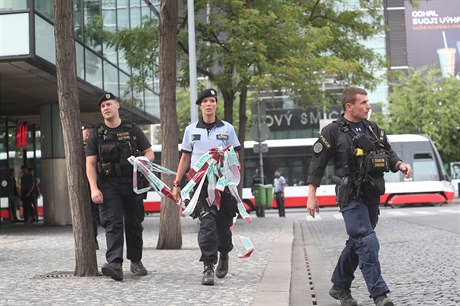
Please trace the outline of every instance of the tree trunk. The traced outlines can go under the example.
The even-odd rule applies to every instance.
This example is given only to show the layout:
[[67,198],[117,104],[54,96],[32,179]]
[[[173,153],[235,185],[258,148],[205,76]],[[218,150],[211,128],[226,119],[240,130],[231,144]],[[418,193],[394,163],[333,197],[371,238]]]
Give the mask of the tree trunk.
[[244,86],[240,92],[239,117],[239,121],[238,138],[241,144],[241,148],[239,152],[239,158],[241,166],[240,168],[241,174],[241,181],[238,187],[240,195],[242,193],[242,189],[244,186],[244,176],[245,166],[244,159],[245,161],[244,148],[244,144],[246,132],[247,118],[246,113],[247,103],[247,99],[248,87]]
[[90,197],[87,186],[86,176],[84,172],[84,156],[81,130],[80,111],[77,88],[76,64],[73,15],[73,0],[62,0],[54,2],[56,57],[57,85],[61,123],[63,131],[70,204],[75,244],[76,267],[74,272],[74,276],[94,276],[98,275],[96,255],[96,245],[94,240],[90,201]]
[[234,122],[233,121],[233,104],[235,96],[234,92],[230,90],[225,89],[221,89],[224,102],[224,120],[230,123]]
[[[161,126],[163,135],[162,154],[161,162],[164,167],[171,169],[176,169],[178,164],[178,132],[176,106],[176,57],[177,35],[178,1],[165,0],[160,0],[159,51],[160,85],[160,98]],[[170,199],[163,197],[161,201],[160,220],[160,226],[157,249],[180,249],[182,245],[180,218],[178,206]],[[172,186],[173,176],[162,175],[162,179],[168,186]]]

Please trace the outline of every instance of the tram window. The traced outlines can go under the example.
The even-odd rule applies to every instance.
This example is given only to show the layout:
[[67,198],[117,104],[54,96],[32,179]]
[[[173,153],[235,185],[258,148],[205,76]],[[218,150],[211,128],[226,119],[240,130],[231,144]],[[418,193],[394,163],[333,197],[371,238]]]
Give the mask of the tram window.
[[391,172],[387,172],[384,174],[384,178],[386,182],[400,182],[400,173],[398,172],[395,173],[390,171]]
[[431,153],[415,153],[413,160],[413,177],[414,181],[430,181],[435,180],[435,181],[439,180],[439,176],[436,164]]

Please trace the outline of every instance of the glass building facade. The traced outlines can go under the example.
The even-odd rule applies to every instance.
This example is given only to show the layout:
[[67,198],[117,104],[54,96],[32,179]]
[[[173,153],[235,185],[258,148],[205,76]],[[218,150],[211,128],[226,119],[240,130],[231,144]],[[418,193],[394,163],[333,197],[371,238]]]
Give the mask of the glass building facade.
[[[36,168],[36,176],[46,176],[44,163],[46,159],[65,159],[62,138],[60,124],[56,83],[56,68],[54,26],[53,0],[0,0],[0,100],[0,181],[5,181],[9,169],[14,169],[16,177],[20,177],[20,166],[25,165]],[[104,92],[112,92],[131,106],[124,108],[125,119],[134,120],[139,124],[158,123],[160,116],[158,89],[158,81],[153,71],[145,90],[135,91],[129,86],[129,80],[135,73],[128,66],[122,52],[107,44],[99,28],[112,33],[120,29],[140,27],[147,19],[157,17],[143,0],[73,0],[77,78],[82,122],[95,124],[101,120],[96,100]],[[1,184],[0,189],[0,218],[4,218],[5,207],[7,207],[6,187]],[[18,145],[18,127],[24,123],[27,127],[25,147]],[[155,6],[159,1],[149,1]],[[52,145],[48,145],[52,134]]]
[[[144,111],[159,118],[159,98],[155,93],[156,81],[153,72],[149,88],[142,92],[133,91],[129,88],[128,81],[132,72],[127,64],[122,51],[118,51],[113,47],[104,42],[102,37],[96,33],[94,27],[102,16],[103,29],[112,33],[124,28],[133,28],[141,26],[143,21],[149,18],[156,18],[143,0],[74,0],[74,23],[76,44],[77,72],[78,77],[92,85],[103,89],[127,100],[132,101]],[[55,60],[54,49],[53,7],[52,0],[34,0],[35,14],[35,32],[36,54],[54,64]]]

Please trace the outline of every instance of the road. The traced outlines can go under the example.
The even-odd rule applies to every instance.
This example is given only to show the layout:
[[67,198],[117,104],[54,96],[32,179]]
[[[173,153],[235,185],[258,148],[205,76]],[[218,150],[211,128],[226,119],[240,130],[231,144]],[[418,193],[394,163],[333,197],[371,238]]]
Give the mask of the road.
[[[396,305],[460,305],[460,205],[433,206],[419,207],[410,206],[393,208],[387,207],[381,209],[381,215],[376,230],[380,243],[380,258],[383,277],[391,289],[391,295]],[[337,259],[343,247],[346,237],[343,220],[337,208],[323,208],[315,219],[306,216],[305,209],[287,210],[287,216],[294,219],[293,272],[291,282],[291,305],[338,305],[335,301],[328,296],[328,291],[331,285],[330,278]],[[373,305],[373,301],[368,297],[366,287],[360,271],[356,272],[351,294],[359,301],[360,305]]]

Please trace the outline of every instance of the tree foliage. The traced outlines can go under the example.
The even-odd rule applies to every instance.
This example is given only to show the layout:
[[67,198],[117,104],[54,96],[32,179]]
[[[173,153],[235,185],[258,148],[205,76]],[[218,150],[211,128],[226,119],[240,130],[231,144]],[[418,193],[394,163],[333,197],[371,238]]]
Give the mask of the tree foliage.
[[393,73],[390,80],[393,90],[389,97],[390,101],[387,114],[386,112],[378,122],[391,134],[411,133],[426,134],[431,138],[439,151],[444,162],[459,161],[460,157],[460,82],[454,77],[441,77],[440,70],[430,70],[423,69],[410,69],[406,72],[398,71]]
[[[370,89],[375,85],[375,71],[383,66],[384,62],[375,52],[357,41],[368,38],[382,31],[382,14],[377,10],[381,8],[381,1],[360,1],[360,6],[350,9],[345,8],[347,1],[316,0],[298,1],[254,0],[250,1],[218,0],[196,0],[195,5],[196,12],[204,12],[209,5],[209,13],[207,18],[197,18],[196,25],[197,51],[197,68],[199,73],[205,76],[220,89],[225,99],[232,99],[225,102],[225,118],[230,121],[234,118],[226,113],[232,113],[231,105],[236,95],[244,88],[248,88],[254,92],[284,88],[301,104],[308,105],[319,102],[323,97],[320,84],[327,78],[333,77],[340,81],[350,84],[361,84]],[[179,45],[187,56],[187,44],[186,21],[179,36]],[[186,56],[183,61],[184,72],[188,71]],[[187,80],[187,73],[182,73],[183,79]]]
[[[208,78],[222,93],[225,106],[225,119],[233,121],[233,102],[244,87],[254,93],[262,90],[285,89],[301,104],[305,106],[324,102],[320,84],[327,78],[333,77],[340,82],[347,84],[359,84],[371,89],[376,85],[375,72],[384,65],[383,59],[372,50],[358,41],[369,38],[383,31],[382,1],[360,1],[360,6],[349,8],[346,0],[309,0],[305,1],[249,0],[195,0],[196,20],[197,68],[200,75]],[[158,20],[152,19],[144,21],[140,28],[119,30],[110,39],[112,44],[124,52],[125,58],[134,75],[132,84],[141,88],[157,73],[158,43]],[[180,82],[184,87],[188,87],[188,48],[187,13],[179,15],[178,28],[179,49],[183,51],[177,55],[180,61]],[[209,6],[209,15],[205,15]]]
[[[242,144],[246,136],[248,100],[256,101],[260,92],[282,89],[298,102],[298,106],[325,105],[336,103],[335,97],[329,97],[321,92],[321,84],[331,77],[344,85],[359,84],[369,89],[374,88],[377,82],[376,71],[384,66],[384,60],[377,53],[359,42],[383,32],[382,0],[360,0],[356,6],[351,7],[347,0],[307,0],[303,1],[289,0],[285,1],[271,0],[195,0],[196,29],[197,71],[201,77],[206,77],[220,92],[219,105],[223,104],[225,120],[235,124],[234,117],[238,122],[238,136]],[[155,77],[142,74],[142,68],[155,64],[157,39],[148,36],[157,32],[157,22],[144,22],[141,29],[124,30],[115,33],[113,41],[116,47],[124,52],[127,62],[133,69],[132,85],[140,85]],[[179,83],[187,88],[189,81],[189,67],[187,13],[183,12],[178,18],[178,37],[180,72]],[[234,116],[234,102],[238,96],[238,116]],[[147,40],[153,44],[147,47]],[[244,155],[239,158],[244,162]]]

